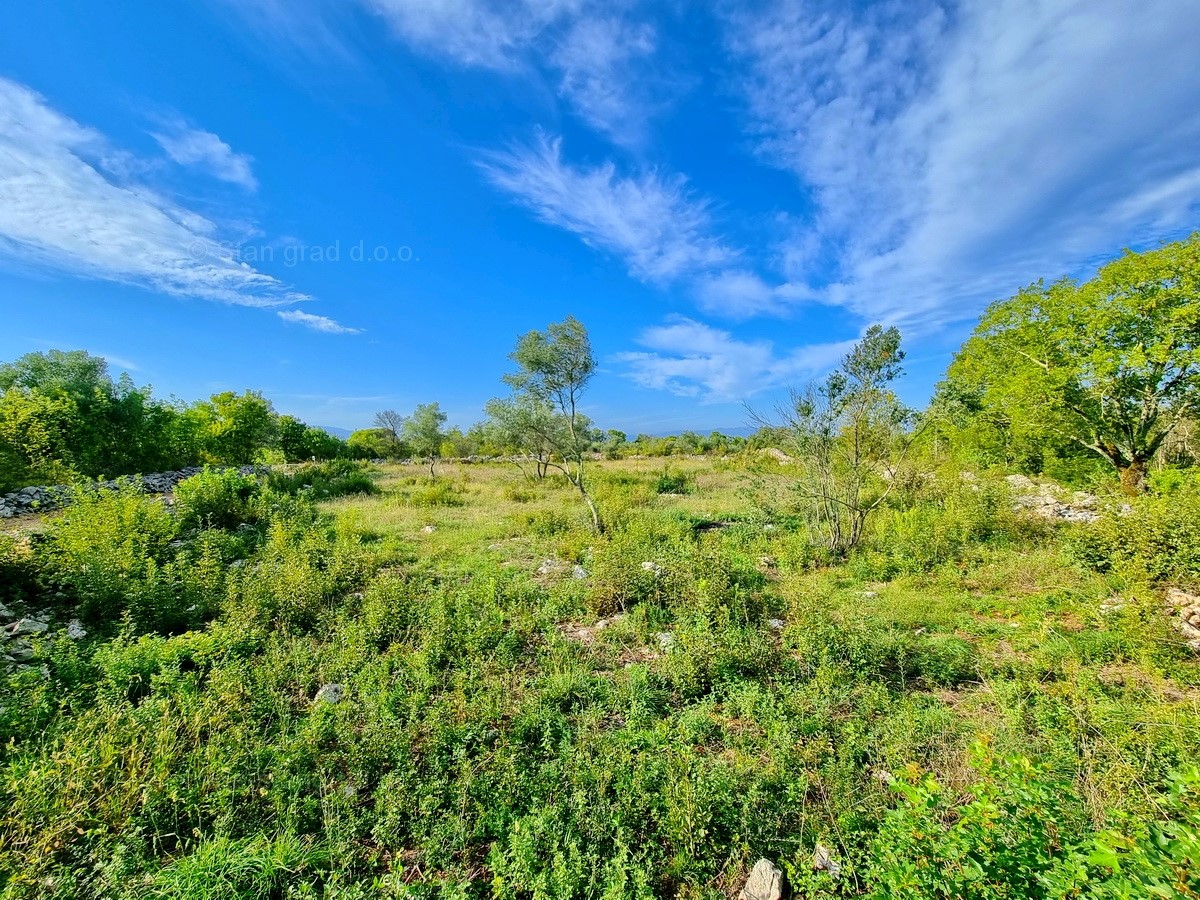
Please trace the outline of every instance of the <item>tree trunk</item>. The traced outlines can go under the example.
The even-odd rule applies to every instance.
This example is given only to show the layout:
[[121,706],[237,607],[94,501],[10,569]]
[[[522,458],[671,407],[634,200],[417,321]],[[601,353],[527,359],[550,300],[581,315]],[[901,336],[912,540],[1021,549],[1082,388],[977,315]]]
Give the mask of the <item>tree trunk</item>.
[[1146,474],[1146,463],[1142,460],[1133,460],[1126,467],[1119,469],[1120,481],[1122,489],[1128,496],[1136,496],[1145,492],[1146,488],[1145,478]]

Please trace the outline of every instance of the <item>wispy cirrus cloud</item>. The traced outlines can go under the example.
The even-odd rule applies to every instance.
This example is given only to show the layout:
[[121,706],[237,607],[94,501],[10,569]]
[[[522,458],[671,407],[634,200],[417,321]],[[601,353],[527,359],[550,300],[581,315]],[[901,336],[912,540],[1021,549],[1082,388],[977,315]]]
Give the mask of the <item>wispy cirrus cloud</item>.
[[0,255],[20,264],[90,278],[135,285],[163,293],[247,306],[274,307],[311,299],[286,284],[233,258],[232,253],[221,250],[216,222],[175,203],[147,185],[123,176],[137,166],[105,164],[126,156],[110,146],[103,136],[54,110],[39,94],[13,81],[0,79]]
[[299,310],[280,310],[277,314],[281,319],[288,323],[301,325],[310,329],[327,334],[362,334],[362,329],[346,326],[329,317],[309,313]]
[[543,81],[552,86],[571,111],[591,127],[619,144],[634,145],[643,138],[647,120],[679,86],[677,78],[663,78],[654,65],[659,33],[652,23],[639,16],[636,1],[606,2],[599,0],[357,0],[357,4],[336,4],[326,0],[225,0],[247,23],[287,43],[311,51],[321,49],[344,60],[349,52],[339,32],[348,31],[346,9],[365,9],[383,23],[395,39],[420,54],[461,67],[491,70],[516,79]]
[[738,255],[714,235],[709,202],[693,194],[682,176],[664,176],[652,170],[638,175],[620,175],[611,161],[592,167],[571,164],[563,159],[561,141],[541,136],[532,145],[490,154],[480,163],[492,184],[506,191],[543,221],[572,232],[590,246],[619,256],[634,277],[659,284],[724,266]]
[[627,367],[626,375],[640,385],[709,403],[741,401],[813,375],[830,367],[851,348],[853,341],[811,345],[781,354],[777,352],[773,343],[767,340],[747,341],[738,339],[729,331],[716,328],[683,316],[671,316],[664,324],[646,329],[635,339],[646,350],[617,353],[612,359]]
[[650,23],[629,21],[616,16],[581,17],[571,24],[549,53],[549,61],[559,74],[559,91],[581,118],[595,130],[610,137],[618,144],[637,145],[643,138],[653,104],[651,95],[656,80],[647,68],[657,49],[656,29]]
[[798,240],[784,243],[787,279],[867,320],[895,321],[923,331],[974,317],[983,304],[1039,277],[1075,271],[1124,244],[1137,244],[1190,226],[1200,206],[1200,170],[1194,153],[1200,136],[1200,75],[1191,49],[1200,38],[1200,20],[1170,2],[1147,5],[1131,0],[1003,0],[987,4],[875,4],[864,6],[784,0],[729,20],[730,48],[742,66],[740,83],[760,157],[795,174],[817,205]]
[[171,123],[160,132],[153,132],[152,136],[174,162],[184,166],[194,167],[220,180],[237,185],[251,191],[257,190],[258,183],[252,169],[252,157],[236,152],[216,134],[189,126],[182,122],[176,121]]

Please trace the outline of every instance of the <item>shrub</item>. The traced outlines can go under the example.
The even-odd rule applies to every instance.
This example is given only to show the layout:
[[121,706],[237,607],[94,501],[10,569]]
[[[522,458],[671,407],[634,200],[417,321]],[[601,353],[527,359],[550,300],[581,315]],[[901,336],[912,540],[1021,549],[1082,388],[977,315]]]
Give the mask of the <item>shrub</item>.
[[50,581],[78,604],[78,615],[94,622],[110,622],[120,618],[130,607],[165,592],[163,565],[171,558],[171,542],[175,538],[177,524],[161,502],[143,496],[130,487],[115,491],[79,491],[73,504],[49,524],[44,542],[39,545],[38,552]]
[[285,493],[303,495],[310,499],[319,501],[349,495],[378,493],[379,489],[368,473],[368,467],[361,462],[345,459],[338,459],[316,464],[306,464],[289,473],[272,472],[268,479],[268,485],[274,490]]
[[406,499],[411,505],[419,507],[456,507],[464,504],[462,488],[450,480],[441,478],[420,482],[405,492]]
[[1067,536],[1067,545],[1074,558],[1098,572],[1110,572],[1135,579],[1154,582],[1183,579],[1200,581],[1200,487],[1193,481],[1185,481],[1169,492],[1153,493],[1137,498],[1129,505],[1106,509],[1098,520],[1076,530]]
[[29,544],[9,535],[0,535],[0,604],[9,604],[15,602],[27,602],[33,599],[37,591],[35,562]]
[[694,486],[694,480],[690,475],[680,472],[675,472],[666,469],[655,479],[654,489],[657,494],[682,494],[691,493]]
[[256,501],[262,485],[256,476],[239,474],[235,469],[219,470],[207,469],[199,474],[180,482],[174,489],[175,508],[183,528],[210,528],[233,529],[244,523],[256,523],[259,517]]

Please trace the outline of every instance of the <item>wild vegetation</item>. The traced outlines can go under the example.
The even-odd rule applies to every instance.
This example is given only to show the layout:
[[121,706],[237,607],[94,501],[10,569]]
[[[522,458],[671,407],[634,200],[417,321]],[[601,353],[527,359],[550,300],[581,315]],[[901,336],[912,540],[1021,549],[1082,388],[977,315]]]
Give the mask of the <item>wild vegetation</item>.
[[[474,434],[475,446],[524,451],[518,461],[462,461],[430,404],[419,418],[443,439],[409,451],[432,467],[341,460],[258,476],[211,470],[179,484],[169,504],[131,491],[81,491],[74,505],[0,538],[0,600],[10,621],[35,613],[48,629],[14,627],[0,713],[0,898],[570,898],[735,897],[760,856],[780,864],[793,896],[815,898],[1181,898],[1200,896],[1200,658],[1165,596],[1200,601],[1200,475],[1182,445],[1164,438],[1136,480],[1053,423],[998,401],[1012,374],[980,363],[990,324],[974,336],[929,409],[914,415],[894,398],[904,359],[898,333],[872,328],[831,377],[804,391],[751,440],[674,438],[707,455],[669,456],[587,425],[588,448],[529,438],[562,433],[572,409],[547,381],[546,343],[587,334],[569,320],[519,343],[513,359],[529,377]],[[1101,329],[1090,352],[1149,397],[1138,345],[1110,340]],[[1140,304],[1143,335],[1188,314],[1177,304]],[[396,446],[417,436],[400,415],[377,422]],[[1190,428],[1181,400],[1161,398],[1157,416]],[[559,385],[583,387],[591,370],[575,366]],[[1091,373],[1070,390],[1101,390]]]

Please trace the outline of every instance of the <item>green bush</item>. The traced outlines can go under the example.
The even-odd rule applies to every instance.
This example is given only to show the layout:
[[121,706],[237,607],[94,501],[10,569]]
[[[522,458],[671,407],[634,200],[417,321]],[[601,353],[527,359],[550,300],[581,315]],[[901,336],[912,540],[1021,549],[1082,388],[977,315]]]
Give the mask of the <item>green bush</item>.
[[335,459],[327,462],[303,465],[290,472],[272,472],[268,478],[268,484],[271,489],[284,493],[300,494],[312,500],[317,501],[350,495],[376,494],[380,491],[370,475],[368,467],[364,463],[346,459]]
[[955,471],[942,475],[917,490],[908,505],[902,508],[885,508],[879,512],[866,547],[854,564],[862,577],[887,580],[900,575],[927,572],[945,564],[960,561],[973,545],[1012,546],[1030,540],[1046,529],[1042,525],[1014,511],[1008,486],[991,478],[962,479]]
[[1096,571],[1116,574],[1140,581],[1162,582],[1183,580],[1200,581],[1200,486],[1193,480],[1184,480],[1165,491],[1147,494],[1126,504],[1108,506],[1097,521],[1080,527],[1067,536],[1066,545],[1077,560]]
[[[173,556],[171,544],[177,533],[177,522],[159,500],[146,497],[129,487],[116,491],[79,490],[74,503],[48,525],[45,538],[36,549],[50,583],[76,604],[79,617],[97,623],[116,621],[128,612],[137,610],[164,621],[175,619],[180,602],[172,597],[172,573],[167,567]],[[161,609],[154,609],[160,600],[167,605]],[[153,627],[151,621],[142,621],[142,627]]]
[[402,494],[409,504],[418,507],[456,507],[464,504],[463,489],[452,481],[444,478],[424,480],[415,480],[413,486],[403,490]]
[[972,755],[979,778],[963,791],[950,791],[933,778],[909,771],[892,781],[901,803],[887,814],[867,853],[863,876],[870,897],[935,900],[1027,900],[1181,898],[1198,896],[1200,881],[1200,770],[1190,769],[1173,776],[1170,792],[1159,800],[1160,818],[1147,823],[1130,821],[1090,836],[1090,824],[1074,785],[1039,768],[1023,757],[997,759],[979,744]]
[[37,593],[37,570],[33,554],[29,543],[10,535],[0,535],[0,604],[22,603],[32,601]]
[[665,468],[662,473],[658,475],[654,483],[654,489],[657,494],[686,494],[692,492],[694,485],[694,479],[686,473],[671,471]]
[[256,502],[262,486],[258,476],[243,475],[232,469],[221,470],[208,469],[177,484],[174,490],[175,509],[183,528],[218,528],[232,530],[244,523],[253,524],[259,520],[259,511]]

